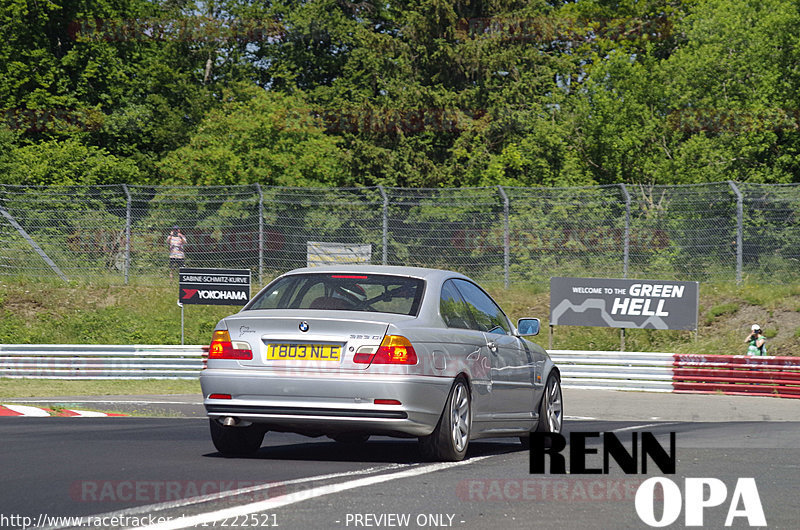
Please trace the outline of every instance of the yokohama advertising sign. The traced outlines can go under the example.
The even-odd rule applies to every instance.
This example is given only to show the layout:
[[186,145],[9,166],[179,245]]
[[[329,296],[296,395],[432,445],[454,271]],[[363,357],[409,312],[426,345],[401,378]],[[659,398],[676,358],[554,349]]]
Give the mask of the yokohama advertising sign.
[[244,305],[249,301],[250,293],[251,271],[247,269],[206,269],[180,268],[179,273],[179,303],[184,304],[229,305]]

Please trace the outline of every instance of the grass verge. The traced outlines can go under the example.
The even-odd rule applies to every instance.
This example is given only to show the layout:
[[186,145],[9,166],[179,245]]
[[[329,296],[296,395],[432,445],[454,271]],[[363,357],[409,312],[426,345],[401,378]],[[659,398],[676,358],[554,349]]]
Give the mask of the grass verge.
[[196,380],[119,380],[115,381],[107,380],[95,381],[22,379],[10,378],[0,378],[0,400],[5,398],[48,397],[128,395],[196,394],[201,395],[200,382]]

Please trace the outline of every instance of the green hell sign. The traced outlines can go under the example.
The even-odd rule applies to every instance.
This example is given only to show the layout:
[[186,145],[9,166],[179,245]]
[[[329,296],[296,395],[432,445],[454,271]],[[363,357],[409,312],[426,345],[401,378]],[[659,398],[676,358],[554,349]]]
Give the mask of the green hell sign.
[[632,329],[697,330],[700,283],[671,281],[554,277],[550,281],[550,324],[623,328]]

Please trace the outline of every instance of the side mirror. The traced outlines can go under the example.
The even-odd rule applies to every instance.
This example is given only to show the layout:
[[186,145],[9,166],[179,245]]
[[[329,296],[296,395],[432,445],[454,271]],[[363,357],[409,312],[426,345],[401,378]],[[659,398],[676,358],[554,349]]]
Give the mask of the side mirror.
[[518,320],[517,328],[519,336],[530,336],[537,335],[540,330],[540,320],[537,318],[523,318]]

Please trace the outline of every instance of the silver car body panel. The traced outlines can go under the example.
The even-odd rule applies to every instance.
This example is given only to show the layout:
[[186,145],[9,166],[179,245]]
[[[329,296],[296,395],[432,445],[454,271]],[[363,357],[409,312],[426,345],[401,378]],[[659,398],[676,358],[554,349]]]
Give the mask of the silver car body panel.
[[[472,438],[524,434],[534,428],[538,419],[538,408],[547,377],[552,370],[557,370],[543,348],[514,334],[501,334],[447,327],[440,313],[439,295],[444,281],[453,278],[470,279],[456,272],[408,267],[365,266],[328,266],[293,270],[286,275],[310,273],[352,273],[396,275],[423,279],[425,288],[417,316],[370,312],[303,309],[248,310],[248,306],[219,322],[216,329],[229,331],[232,341],[248,342],[253,352],[253,360],[210,359],[199,377],[209,417],[235,416],[241,420],[266,424],[267,428],[314,435],[353,431],[401,436],[419,436],[431,434],[441,416],[449,392],[457,375],[465,377],[469,385],[472,401]],[[413,365],[387,364],[361,364],[353,362],[355,352],[376,350],[385,335],[400,335],[411,341],[419,361]],[[342,358],[339,362],[296,360],[268,361],[264,355],[269,344],[333,344],[341,346]],[[401,404],[376,404],[375,400],[395,400]],[[212,394],[230,395],[232,399],[211,399]]]

